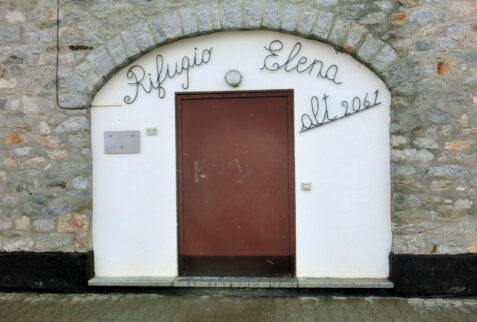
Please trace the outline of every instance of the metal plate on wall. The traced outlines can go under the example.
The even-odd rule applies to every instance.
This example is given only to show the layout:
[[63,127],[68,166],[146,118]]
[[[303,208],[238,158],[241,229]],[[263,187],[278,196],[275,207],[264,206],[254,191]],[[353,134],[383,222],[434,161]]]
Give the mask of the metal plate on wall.
[[106,154],[131,154],[140,152],[140,131],[104,131],[104,150]]

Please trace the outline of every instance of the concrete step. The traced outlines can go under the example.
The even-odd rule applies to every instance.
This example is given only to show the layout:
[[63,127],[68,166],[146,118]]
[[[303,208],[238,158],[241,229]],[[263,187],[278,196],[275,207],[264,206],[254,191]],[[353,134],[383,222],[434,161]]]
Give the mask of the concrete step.
[[112,286],[135,287],[179,287],[232,288],[350,288],[394,288],[393,282],[385,278],[281,278],[227,277],[94,277],[87,282],[91,286]]

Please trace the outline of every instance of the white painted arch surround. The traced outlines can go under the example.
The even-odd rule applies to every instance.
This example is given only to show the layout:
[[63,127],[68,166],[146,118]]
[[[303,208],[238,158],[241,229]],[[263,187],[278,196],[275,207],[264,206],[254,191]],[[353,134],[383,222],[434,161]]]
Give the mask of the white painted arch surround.
[[[388,256],[392,240],[390,210],[390,148],[389,144],[390,94],[385,85],[374,73],[348,55],[336,52],[331,46],[315,41],[269,31],[249,31],[245,32],[224,32],[182,40],[157,48],[118,72],[96,95],[91,108],[93,168],[93,244],[96,276],[177,276],[178,270],[176,187],[176,160],[174,91],[185,91],[180,87],[185,78],[181,76],[165,81],[166,96],[160,100],[154,90],[151,94],[140,93],[134,104],[124,104],[123,96],[133,94],[134,89],[126,75],[128,68],[137,63],[149,70],[155,70],[155,56],[162,53],[166,63],[173,64],[185,55],[192,56],[195,49],[213,48],[209,63],[191,69],[189,91],[257,90],[294,88],[295,134],[296,225],[296,277],[371,277],[378,278],[387,277],[389,272]],[[299,41],[303,45],[300,55],[322,60],[326,66],[336,64],[339,68],[337,79],[341,85],[304,73],[260,70],[268,52],[263,48],[275,39],[282,40],[284,47],[277,61],[284,62],[294,44]],[[329,95],[328,103],[330,114],[342,114],[341,101],[378,90],[382,104],[301,134],[301,114],[311,112],[310,101],[312,96]],[[137,154],[104,154],[103,131],[141,130],[141,152]],[[238,69],[244,76],[239,88],[232,88],[224,82],[224,75],[228,69]],[[158,127],[159,136],[145,136],[146,127]],[[312,191],[301,191],[301,182],[312,182]]]

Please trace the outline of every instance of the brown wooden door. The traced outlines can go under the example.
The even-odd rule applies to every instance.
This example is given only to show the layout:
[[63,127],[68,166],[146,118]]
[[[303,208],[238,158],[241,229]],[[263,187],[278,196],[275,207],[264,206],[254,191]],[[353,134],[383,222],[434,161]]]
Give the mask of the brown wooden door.
[[293,93],[290,89],[278,91],[194,93],[176,93],[179,208],[179,270],[181,276],[293,276],[295,271],[294,204],[293,114]]

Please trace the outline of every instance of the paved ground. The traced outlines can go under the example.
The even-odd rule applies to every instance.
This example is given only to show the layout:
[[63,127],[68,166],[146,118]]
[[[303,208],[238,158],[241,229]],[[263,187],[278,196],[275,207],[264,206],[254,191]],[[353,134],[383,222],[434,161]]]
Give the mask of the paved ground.
[[361,297],[311,297],[265,298],[208,296],[166,296],[154,294],[91,294],[79,295],[19,293],[0,293],[0,321],[203,321],[382,321],[455,321],[459,322],[470,321],[477,321],[477,299],[416,299]]

